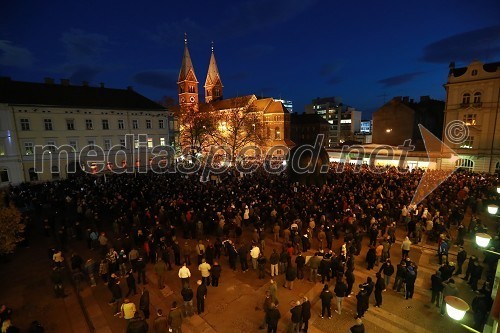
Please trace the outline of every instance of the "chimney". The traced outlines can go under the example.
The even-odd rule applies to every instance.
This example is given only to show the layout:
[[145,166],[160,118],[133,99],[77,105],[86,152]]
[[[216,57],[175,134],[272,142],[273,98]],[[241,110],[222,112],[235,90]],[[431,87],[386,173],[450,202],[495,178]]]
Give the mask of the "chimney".
[[403,102],[408,103],[409,101],[409,96],[404,96],[403,98]]
[[54,84],[54,80],[53,78],[45,77],[44,79],[44,83],[50,85]]
[[60,79],[61,85],[64,86],[69,86],[70,84],[69,79]]
[[100,88],[104,88],[105,86],[103,82],[100,83]]
[[87,81],[82,81],[82,86],[87,87],[89,86],[89,82]]
[[430,101],[430,96],[426,95],[424,96],[420,96],[420,100],[421,104],[422,102],[426,102]]

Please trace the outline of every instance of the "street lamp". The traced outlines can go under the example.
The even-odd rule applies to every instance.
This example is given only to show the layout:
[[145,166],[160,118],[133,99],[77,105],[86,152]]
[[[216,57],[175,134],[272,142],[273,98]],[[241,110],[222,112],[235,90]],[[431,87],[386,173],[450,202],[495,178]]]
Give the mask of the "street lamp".
[[477,233],[476,236],[476,243],[479,247],[486,248],[488,245],[492,237],[489,235],[485,233]]
[[469,308],[468,304],[463,300],[457,297],[453,296],[445,296],[444,300],[446,304],[446,310],[449,316],[453,319],[458,321],[462,320]]
[[498,205],[493,204],[489,204],[487,207],[488,213],[492,215],[496,215],[498,211],[499,207]]
[[498,194],[500,194],[500,186],[496,186],[498,187],[496,189]]

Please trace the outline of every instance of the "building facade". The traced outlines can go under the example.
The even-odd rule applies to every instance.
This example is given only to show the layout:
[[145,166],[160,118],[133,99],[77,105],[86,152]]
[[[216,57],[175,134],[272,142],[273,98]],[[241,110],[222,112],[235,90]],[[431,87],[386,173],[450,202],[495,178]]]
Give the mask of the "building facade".
[[[290,112],[281,101],[270,98],[259,98],[255,95],[250,95],[224,99],[222,82],[215,58],[213,45],[204,87],[205,95],[205,103],[199,101],[198,83],[187,44],[187,39],[185,39],[184,51],[181,68],[179,73],[178,82],[179,105],[178,112],[187,112],[187,110],[191,110],[210,113],[216,118],[221,115],[232,113],[236,109],[257,116],[261,125],[260,130],[265,138],[265,144],[259,146],[265,154],[272,147],[283,146],[284,149],[276,149],[273,153],[274,155],[283,156],[287,154],[287,148],[293,147],[294,143],[290,139]],[[222,122],[216,126],[218,131],[225,131],[228,125],[226,122]],[[181,122],[179,125],[181,133],[184,125]],[[254,145],[254,142],[248,142],[248,145]]]
[[324,98],[315,98],[310,105],[306,105],[305,113],[310,114],[316,114],[321,116],[329,123],[330,127],[328,142],[327,147],[335,147],[342,146],[345,142],[352,141],[355,133],[360,131],[361,113],[354,108],[344,106],[340,97],[328,97]]
[[314,145],[319,134],[323,135],[324,138],[322,142],[322,146],[325,147],[328,145],[329,139],[329,123],[322,117],[316,114],[291,114],[291,138],[294,143],[298,146],[307,144],[310,145]]
[[113,89],[102,87],[92,87],[85,83],[79,86],[71,85],[68,80],[61,80],[61,84],[55,84],[53,80],[47,78],[45,83],[37,83],[13,81],[9,78],[0,78],[0,168],[2,176],[1,185],[37,180],[44,181],[68,177],[71,173],[81,169],[88,171],[97,172],[109,169],[124,169],[128,167],[143,166],[150,162],[151,154],[154,146],[165,146],[169,144],[168,131],[169,122],[166,110],[160,105],[135,92],[132,88],[124,89]]
[[438,138],[441,138],[443,118],[444,102],[432,99],[428,96],[421,96],[420,100],[417,102],[407,96],[405,97],[397,96],[373,113],[372,142],[376,144],[385,144],[393,146],[403,145],[406,140],[411,139],[411,144],[414,145],[416,150],[423,150],[425,149],[418,125],[421,124]]
[[[500,88],[500,62],[488,63],[484,64],[478,61],[474,61],[466,67],[457,68],[451,63],[447,82],[444,86],[446,91],[445,121],[443,131],[443,141],[459,155],[459,159],[455,161],[442,161],[442,168],[462,167],[477,172],[500,173],[500,120],[499,110]],[[455,138],[450,125],[457,121],[463,122],[466,127],[466,137]]]

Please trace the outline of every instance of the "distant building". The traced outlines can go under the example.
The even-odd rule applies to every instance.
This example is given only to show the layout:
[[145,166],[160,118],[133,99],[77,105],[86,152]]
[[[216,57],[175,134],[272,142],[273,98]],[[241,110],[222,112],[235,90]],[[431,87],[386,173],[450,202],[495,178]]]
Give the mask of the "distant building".
[[[55,84],[52,79],[46,79],[44,83],[38,83],[14,81],[9,78],[0,78],[0,185],[38,180],[43,181],[65,178],[71,173],[83,168],[89,168],[88,161],[99,161],[99,167],[114,168],[145,166],[148,161],[148,155],[154,146],[165,146],[169,144],[168,116],[165,108],[134,91],[131,87],[127,89],[117,89],[105,88],[103,84],[99,87],[92,87],[85,82],[81,85],[71,85],[69,80],[61,80],[61,84]],[[144,154],[134,153],[140,145]]]
[[323,134],[324,136],[323,144],[324,148],[328,143],[329,129],[329,123],[322,117],[318,115],[314,114],[291,114],[291,140],[298,146],[306,144],[314,145],[318,134]]
[[372,133],[372,130],[373,120],[361,120],[360,125],[360,132],[363,133]]
[[425,149],[418,125],[421,124],[438,138],[441,138],[444,110],[444,102],[432,99],[428,96],[421,96],[419,103],[408,97],[404,97],[399,96],[394,98],[373,113],[373,120],[372,141],[376,144],[385,144],[393,146],[403,145],[405,140],[410,139],[416,150],[423,150]]
[[328,147],[335,147],[340,146],[345,142],[354,140],[354,133],[359,132],[360,131],[361,111],[358,111],[351,107],[344,106],[341,97],[327,97],[325,98],[317,98],[312,101],[312,104],[306,105],[305,113],[310,114],[317,114],[324,118],[330,124]]
[[[446,94],[445,123],[443,130],[444,143],[454,150],[460,157],[458,161],[443,161],[442,168],[462,167],[477,172],[495,172],[500,173],[500,117],[499,113],[500,85],[500,62],[488,63],[484,64],[478,61],[474,61],[466,67],[457,68],[451,63],[447,83],[445,84]],[[468,136],[459,140],[449,136],[460,132],[453,133],[445,126],[454,121],[462,121],[467,127]]]
[[285,106],[290,113],[293,113],[293,101],[289,100],[279,99],[275,99],[275,101],[280,102]]

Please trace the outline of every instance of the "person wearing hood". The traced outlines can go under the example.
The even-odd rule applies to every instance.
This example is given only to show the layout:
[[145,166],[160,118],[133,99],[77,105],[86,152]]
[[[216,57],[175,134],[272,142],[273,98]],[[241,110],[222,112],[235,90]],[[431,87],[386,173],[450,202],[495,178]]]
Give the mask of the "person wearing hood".
[[431,302],[432,304],[436,303],[436,307],[440,307],[440,299],[441,293],[443,289],[443,281],[441,277],[441,272],[437,269],[436,273],[431,276],[431,287],[432,295]]
[[407,270],[405,282],[405,296],[406,300],[410,299],[413,297],[415,281],[416,281],[417,273],[416,269],[411,265],[407,265]]
[[404,241],[403,241],[401,246],[402,252],[402,259],[406,259],[408,257],[411,247],[412,242],[409,240],[408,236],[406,236]]
[[445,313],[445,304],[444,299],[448,296],[457,296],[458,294],[458,290],[453,279],[449,279],[446,283],[443,283],[442,299],[441,304],[441,308],[440,312],[443,317]]

